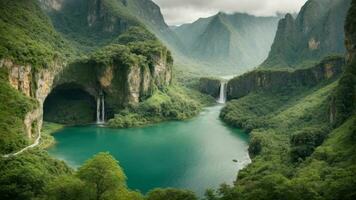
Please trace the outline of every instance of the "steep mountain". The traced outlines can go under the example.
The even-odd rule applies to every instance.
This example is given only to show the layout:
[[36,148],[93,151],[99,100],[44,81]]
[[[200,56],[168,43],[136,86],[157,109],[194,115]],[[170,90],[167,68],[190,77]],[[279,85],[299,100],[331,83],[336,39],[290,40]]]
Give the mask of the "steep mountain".
[[131,0],[126,1],[130,11],[135,16],[142,22],[144,23],[148,30],[152,32],[166,45],[175,53],[184,53],[185,48],[183,44],[178,37],[170,28],[165,22],[159,6],[150,0]]
[[183,46],[175,34],[164,21],[163,17],[158,6],[150,0],[69,0],[39,0],[46,11],[53,21],[55,28],[82,49],[91,50],[93,47],[105,45],[115,39],[118,35],[122,33],[132,26],[144,26],[158,37],[158,38],[172,49],[177,50],[181,50]]
[[266,58],[277,29],[278,17],[257,17],[246,14],[239,13],[231,14],[220,13],[216,15],[208,18],[202,18],[191,24],[186,24],[173,28],[192,56],[196,59],[207,64],[208,66],[212,66],[219,70],[234,71],[242,71],[256,66]]
[[275,39],[268,57],[261,65],[263,67],[267,67],[282,68],[286,67],[293,68],[301,67],[311,62],[318,62],[324,57],[331,54],[345,54],[344,39],[344,22],[351,0],[309,0],[302,8],[295,20],[292,15],[288,14],[279,23]]

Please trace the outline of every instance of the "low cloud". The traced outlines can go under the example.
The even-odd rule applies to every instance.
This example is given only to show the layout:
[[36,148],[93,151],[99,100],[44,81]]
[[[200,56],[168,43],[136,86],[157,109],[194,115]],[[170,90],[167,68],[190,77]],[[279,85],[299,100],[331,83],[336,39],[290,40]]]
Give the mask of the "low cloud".
[[242,12],[259,16],[271,16],[277,13],[293,13],[298,12],[307,0],[152,0],[159,5],[167,23],[170,25],[177,25],[192,22],[196,20],[201,17],[207,17],[217,13],[217,12],[221,11],[229,13],[238,12]]

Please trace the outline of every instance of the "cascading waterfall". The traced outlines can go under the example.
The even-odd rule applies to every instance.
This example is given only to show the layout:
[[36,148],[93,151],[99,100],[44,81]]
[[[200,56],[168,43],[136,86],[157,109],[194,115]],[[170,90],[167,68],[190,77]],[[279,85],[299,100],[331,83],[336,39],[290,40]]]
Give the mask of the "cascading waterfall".
[[105,123],[105,102],[104,95],[102,92],[97,99],[97,124],[101,124]]
[[97,115],[96,120],[97,118],[97,124],[101,123],[100,122],[100,105],[101,99],[100,95],[97,99],[97,109],[96,113]]
[[102,110],[101,112],[102,118],[101,119],[102,123],[105,123],[105,106],[104,95],[102,95],[102,103],[101,101],[102,107],[101,106]]
[[222,81],[220,84],[220,93],[218,101],[218,103],[224,104],[226,101],[226,84],[227,86],[226,82]]

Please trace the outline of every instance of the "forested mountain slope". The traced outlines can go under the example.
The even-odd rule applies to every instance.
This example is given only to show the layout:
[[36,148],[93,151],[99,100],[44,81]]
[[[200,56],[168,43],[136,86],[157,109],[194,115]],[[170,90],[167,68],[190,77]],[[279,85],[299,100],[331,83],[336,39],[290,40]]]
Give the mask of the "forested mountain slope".
[[[220,115],[223,120],[238,127],[244,128],[250,132],[251,140],[249,150],[253,162],[245,169],[240,171],[234,186],[223,185],[218,192],[208,191],[209,199],[345,199],[354,199],[356,195],[354,188],[356,187],[355,177],[356,161],[355,153],[356,147],[356,120],[355,116],[356,100],[355,31],[355,17],[356,1],[353,1],[347,17],[345,28],[346,37],[345,42],[347,51],[346,64],[342,74],[336,74],[332,78],[321,80],[317,85],[304,84],[312,79],[303,79],[302,75],[298,80],[291,77],[286,79],[286,83],[278,85],[273,85],[277,80],[268,79],[275,74],[292,73],[287,71],[283,72],[279,70],[258,70],[242,77],[238,77],[231,81],[232,87],[252,83],[258,86],[247,89],[245,93],[231,98],[238,98],[229,102]],[[259,81],[248,82],[253,74],[261,75]],[[313,70],[313,67],[291,72],[297,75],[304,70]],[[322,77],[313,71],[313,76]],[[324,77],[329,77],[327,72]]]
[[165,22],[158,6],[150,0],[79,0],[75,1],[69,0],[39,0],[41,4],[53,21],[55,28],[82,49],[89,50],[97,46],[101,46],[111,42],[120,34],[124,32],[130,27],[139,25],[144,26],[153,33],[172,49],[183,50],[179,40],[169,28]]

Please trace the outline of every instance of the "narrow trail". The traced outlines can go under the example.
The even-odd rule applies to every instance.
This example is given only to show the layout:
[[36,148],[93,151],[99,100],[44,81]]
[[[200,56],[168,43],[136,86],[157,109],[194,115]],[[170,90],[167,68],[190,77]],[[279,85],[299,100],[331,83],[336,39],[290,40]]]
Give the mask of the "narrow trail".
[[35,147],[39,145],[40,143],[41,136],[41,132],[40,132],[38,137],[36,139],[34,143],[14,153],[7,154],[2,156],[2,157],[7,158],[14,156],[16,156],[22,153],[27,150]]

